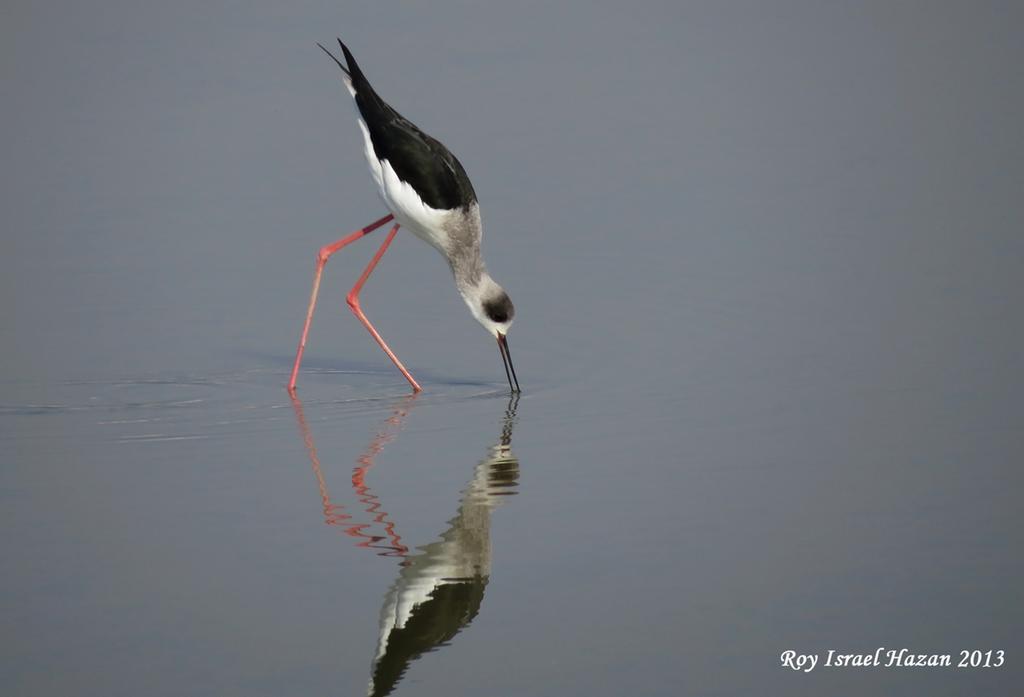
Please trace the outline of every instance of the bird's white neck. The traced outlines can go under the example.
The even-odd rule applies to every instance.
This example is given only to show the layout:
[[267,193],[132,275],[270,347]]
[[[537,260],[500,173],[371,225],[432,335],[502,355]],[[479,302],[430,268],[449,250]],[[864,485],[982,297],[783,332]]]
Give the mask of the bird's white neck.
[[497,324],[486,316],[483,307],[486,300],[500,295],[504,292],[502,288],[487,272],[481,260],[475,284],[466,277],[460,278],[456,275],[456,285],[471,313],[495,338],[499,329]]

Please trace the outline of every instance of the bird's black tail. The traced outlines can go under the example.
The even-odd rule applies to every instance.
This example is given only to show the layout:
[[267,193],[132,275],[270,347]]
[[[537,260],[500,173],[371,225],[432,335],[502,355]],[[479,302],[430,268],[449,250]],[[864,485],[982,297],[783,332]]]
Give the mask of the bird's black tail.
[[[351,73],[347,67],[342,64],[340,60],[336,57],[327,49],[321,44],[317,41],[317,46],[321,48],[339,67],[345,74],[351,78]],[[339,41],[340,44],[340,38]]]
[[373,130],[374,124],[391,119],[395,114],[394,110],[381,98],[377,94],[361,70],[354,57],[345,44],[338,38],[338,43],[342,50],[347,66],[319,43],[317,45],[332,58],[345,74],[355,93],[355,97],[358,108],[363,117]]

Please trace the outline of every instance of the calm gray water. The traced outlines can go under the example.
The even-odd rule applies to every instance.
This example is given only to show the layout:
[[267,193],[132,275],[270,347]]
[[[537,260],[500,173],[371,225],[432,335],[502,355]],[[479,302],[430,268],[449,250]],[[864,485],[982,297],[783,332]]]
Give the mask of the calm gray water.
[[[1008,694],[1022,680],[1022,474],[1024,163],[1023,12],[1011,3],[849,3],[845,10],[814,3],[431,3],[342,7],[335,3],[152,3],[6,3],[0,21],[3,151],[0,193],[0,520],[4,529],[0,682],[4,695],[244,695],[329,694],[461,695]],[[385,99],[453,149],[471,174],[483,207],[488,264],[519,310],[510,338],[524,395],[510,403],[496,346],[467,313],[440,256],[412,236],[400,236],[363,293],[363,307],[426,389],[418,398],[345,308],[344,295],[377,245],[368,239],[331,260],[295,404],[284,391],[318,247],[381,216],[350,103],[333,65],[314,45],[343,35]],[[781,666],[781,653],[869,653],[881,646],[931,654],[1005,650],[1002,668],[825,668],[801,674]]]

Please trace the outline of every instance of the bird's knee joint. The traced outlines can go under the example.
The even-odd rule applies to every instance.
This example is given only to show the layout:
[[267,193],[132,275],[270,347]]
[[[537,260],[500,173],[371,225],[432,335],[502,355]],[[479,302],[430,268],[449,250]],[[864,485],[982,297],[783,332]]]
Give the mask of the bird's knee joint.
[[329,246],[325,246],[318,249],[316,261],[318,265],[325,265],[332,253],[332,251]]
[[346,298],[346,301],[348,305],[354,312],[358,312],[360,308],[360,304],[358,296],[353,293],[349,293]]

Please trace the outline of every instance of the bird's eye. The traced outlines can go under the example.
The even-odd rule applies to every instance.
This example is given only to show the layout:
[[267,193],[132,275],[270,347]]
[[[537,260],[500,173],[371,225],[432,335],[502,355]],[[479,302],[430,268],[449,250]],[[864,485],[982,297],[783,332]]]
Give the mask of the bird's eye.
[[483,305],[485,313],[489,319],[499,324],[507,322],[511,319],[514,313],[514,308],[507,294],[503,294],[495,298],[485,301]]

